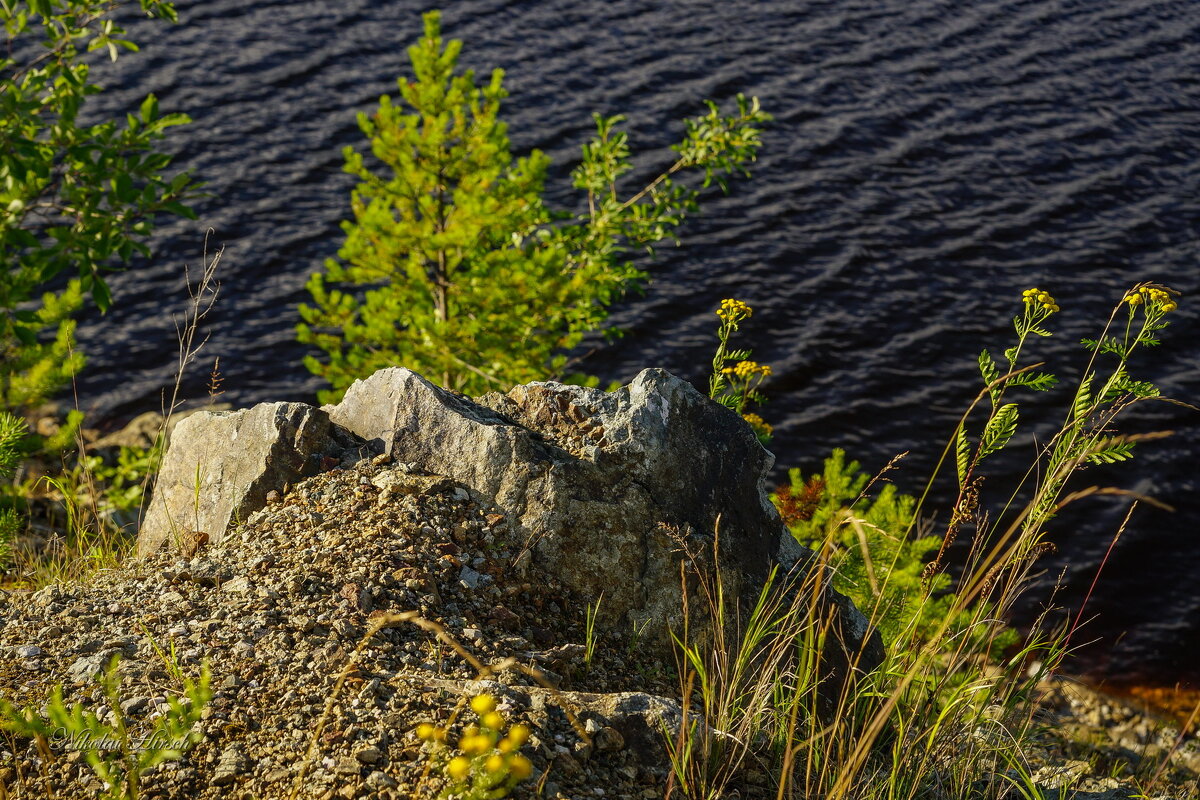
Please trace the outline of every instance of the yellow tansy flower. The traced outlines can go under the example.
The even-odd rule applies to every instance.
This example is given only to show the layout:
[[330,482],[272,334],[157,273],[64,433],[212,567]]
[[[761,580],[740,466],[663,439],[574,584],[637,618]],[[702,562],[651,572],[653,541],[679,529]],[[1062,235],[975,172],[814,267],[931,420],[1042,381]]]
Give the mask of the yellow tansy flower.
[[470,770],[470,760],[463,756],[457,756],[448,763],[446,769],[447,774],[454,780],[460,782],[464,780],[469,774]]
[[739,300],[731,298],[723,299],[716,315],[722,320],[726,322],[735,322],[753,315],[751,307]]
[[528,758],[518,754],[511,757],[509,761],[509,766],[510,774],[518,780],[524,780],[530,776],[532,772],[532,764]]
[[493,742],[491,738],[483,734],[463,736],[458,745],[459,749],[464,753],[471,755],[479,755],[492,748]]
[[765,422],[759,415],[752,413],[743,414],[743,418],[751,427],[754,431],[763,433],[767,436],[773,435],[773,427]]
[[512,727],[507,734],[507,738],[516,744],[518,747],[523,744],[529,739],[531,732],[527,725],[521,724],[517,724]]

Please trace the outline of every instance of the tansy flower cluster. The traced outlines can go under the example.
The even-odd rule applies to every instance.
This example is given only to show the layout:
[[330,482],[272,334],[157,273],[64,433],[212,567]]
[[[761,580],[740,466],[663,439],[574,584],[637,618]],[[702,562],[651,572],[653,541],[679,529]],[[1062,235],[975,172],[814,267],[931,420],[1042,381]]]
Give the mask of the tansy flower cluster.
[[750,426],[756,435],[770,437],[773,435],[773,426],[767,423],[758,415],[754,413],[746,413],[741,416]]
[[753,377],[760,376],[763,378],[768,377],[772,374],[772,368],[768,365],[761,365],[753,361],[744,360],[739,362],[734,367],[726,367],[721,371],[725,374],[734,376],[740,379],[748,381]]
[[1129,292],[1124,299],[1131,307],[1145,303],[1148,307],[1155,308],[1161,313],[1168,313],[1175,310],[1178,306],[1168,291],[1158,287],[1145,286]]
[[1027,306],[1036,306],[1045,311],[1051,313],[1060,311],[1060,308],[1053,297],[1047,292],[1038,288],[1032,288],[1024,291],[1022,294],[1024,301]]
[[[443,770],[451,784],[439,795],[443,798],[453,796],[469,800],[498,800],[507,796],[515,785],[532,774],[532,763],[517,751],[530,737],[530,729],[522,724],[514,725],[502,736],[506,718],[496,709],[495,699],[489,695],[480,695],[472,698],[470,706],[479,718],[479,724],[467,726],[456,747],[459,752],[444,764]],[[446,742],[447,730],[428,723],[423,723],[416,728],[417,737],[437,749]]]
[[[716,313],[720,321],[718,328],[718,345],[712,361],[712,373],[709,380],[709,397],[734,411],[749,423],[760,441],[765,444],[770,440],[772,428],[757,415],[746,412],[746,406],[751,403],[762,403],[765,399],[755,390],[772,372],[771,367],[749,360],[751,350],[731,350],[729,344],[733,332],[738,330],[738,324],[752,314],[752,308],[740,300],[728,298],[722,301]],[[736,362],[731,366],[725,366],[731,362]]]
[[722,300],[720,307],[716,313],[721,320],[736,327],[737,323],[751,316],[753,311],[750,306],[739,300],[729,298]]

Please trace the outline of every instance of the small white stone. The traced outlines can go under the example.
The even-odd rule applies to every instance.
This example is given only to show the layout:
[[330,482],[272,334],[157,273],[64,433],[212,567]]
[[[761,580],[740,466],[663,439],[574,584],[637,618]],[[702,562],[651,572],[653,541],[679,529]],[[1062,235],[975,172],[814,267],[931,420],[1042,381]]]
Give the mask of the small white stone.
[[246,593],[249,589],[249,578],[245,576],[238,576],[226,582],[222,586],[222,590],[226,592],[239,594]]

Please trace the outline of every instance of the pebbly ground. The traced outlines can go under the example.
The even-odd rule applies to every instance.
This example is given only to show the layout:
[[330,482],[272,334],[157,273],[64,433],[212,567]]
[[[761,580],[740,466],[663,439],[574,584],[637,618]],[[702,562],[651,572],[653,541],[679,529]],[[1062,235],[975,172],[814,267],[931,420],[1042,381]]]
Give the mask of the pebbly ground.
[[[144,798],[284,798],[297,783],[303,798],[434,797],[441,786],[414,728],[423,721],[445,726],[465,698],[484,691],[495,695],[508,722],[526,724],[533,733],[523,750],[533,763],[533,779],[518,785],[512,797],[661,799],[669,775],[659,731],[679,724],[672,665],[655,662],[628,633],[601,637],[589,663],[585,643],[586,602],[531,566],[506,517],[461,486],[378,459],[328,471],[280,493],[215,546],[198,536],[183,542],[188,555],[162,553],[97,577],[87,585],[0,594],[0,696],[19,706],[39,706],[59,682],[67,702],[102,710],[106,704],[96,678],[114,654],[120,654],[121,708],[133,732],[144,731],[181,689],[172,666],[194,677],[207,662],[214,694],[197,727],[199,741],[181,760],[156,767],[143,778]],[[1084,800],[1116,800],[1135,796],[1154,766],[1173,754],[1150,796],[1196,799],[1200,746],[1148,715],[1065,680],[1047,685],[1038,715],[1044,733],[1030,762],[1047,797],[1069,792]],[[103,788],[80,752],[10,736],[0,740],[0,798],[98,798]],[[550,691],[511,665],[484,680],[454,648],[410,620],[382,629],[351,659],[369,627],[385,613],[412,612],[442,628],[477,661],[494,665],[512,658],[540,672],[562,691]],[[732,797],[775,796],[751,777]],[[311,760],[306,754],[324,715]]]

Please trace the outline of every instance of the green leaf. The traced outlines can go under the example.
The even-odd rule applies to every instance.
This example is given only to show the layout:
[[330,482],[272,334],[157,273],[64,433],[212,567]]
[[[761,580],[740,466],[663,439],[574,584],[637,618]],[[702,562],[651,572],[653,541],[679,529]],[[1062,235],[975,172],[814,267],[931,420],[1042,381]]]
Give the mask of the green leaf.
[[196,220],[197,216],[194,210],[190,207],[176,201],[169,201],[163,204],[163,208],[168,211],[181,217],[191,220]]
[[1127,358],[1128,352],[1123,342],[1114,337],[1106,337],[1101,340],[1095,340],[1086,338],[1081,340],[1081,344],[1087,349],[1099,354],[1112,353],[1123,359]]
[[1090,372],[1085,376],[1078,389],[1072,407],[1072,420],[1077,423],[1087,418],[1093,412],[1095,405],[1090,388],[1096,372]]
[[142,102],[140,108],[140,115],[143,121],[148,123],[157,120],[158,116],[158,102],[155,95],[151,92]]
[[1126,461],[1133,457],[1134,442],[1127,441],[1118,436],[1105,438],[1100,440],[1090,448],[1086,458],[1088,462],[1095,464],[1108,464]]
[[980,370],[985,386],[988,386],[991,397],[994,405],[1000,393],[1001,387],[997,386],[993,387],[990,385],[1000,377],[998,369],[987,349],[981,351],[978,361]]
[[1058,380],[1053,374],[1039,372],[1037,373],[1023,373],[1014,376],[1009,380],[1010,385],[1020,386],[1024,386],[1036,391],[1045,391],[1050,389],[1057,384]]
[[1143,381],[1129,381],[1128,388],[1137,398],[1149,398],[1161,396],[1161,391],[1154,383]]
[[112,296],[109,288],[104,280],[97,278],[92,281],[90,286],[92,298],[101,312],[105,312],[111,307],[112,301]]
[[1014,402],[1001,406],[987,424],[981,438],[980,459],[1002,449],[1010,440],[1015,433],[1018,419],[1018,407]]
[[17,338],[21,344],[27,347],[32,347],[38,344],[38,338],[36,333],[28,328],[20,326],[16,326],[11,329],[13,333]]
[[137,198],[137,192],[132,183],[130,176],[125,173],[119,173],[112,181],[117,199],[123,203],[131,203]]

